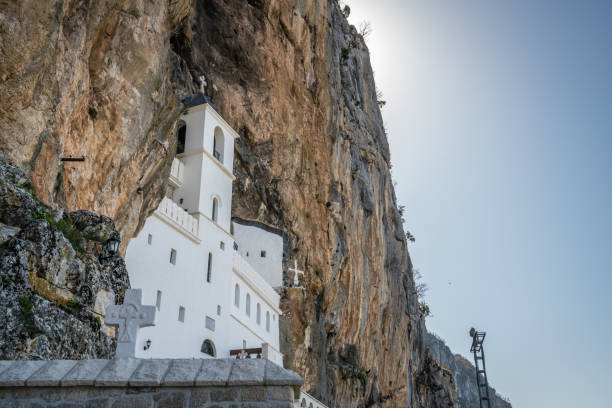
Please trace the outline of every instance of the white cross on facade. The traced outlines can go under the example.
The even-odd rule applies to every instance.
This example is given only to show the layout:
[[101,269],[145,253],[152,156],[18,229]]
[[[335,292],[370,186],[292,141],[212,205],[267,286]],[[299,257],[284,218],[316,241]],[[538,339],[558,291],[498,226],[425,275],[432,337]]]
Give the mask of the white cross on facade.
[[300,270],[297,269],[297,260],[294,260],[294,268],[289,268],[288,270],[292,272],[294,272],[294,279],[293,286],[295,287],[299,287],[299,274],[305,275],[304,274],[304,272]]
[[135,357],[137,331],[141,327],[153,326],[155,321],[156,306],[142,306],[142,289],[128,289],[125,293],[124,301],[122,305],[114,305],[110,306],[106,309],[105,324],[111,326],[118,326],[116,357]]

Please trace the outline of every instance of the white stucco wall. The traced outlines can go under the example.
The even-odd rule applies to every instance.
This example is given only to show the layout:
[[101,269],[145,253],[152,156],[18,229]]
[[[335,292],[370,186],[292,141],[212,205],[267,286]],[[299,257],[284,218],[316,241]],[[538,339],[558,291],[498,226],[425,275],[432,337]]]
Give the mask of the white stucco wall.
[[[283,239],[281,235],[266,230],[252,225],[241,224],[239,220],[233,221],[233,229],[235,240],[238,246],[238,251],[242,256],[256,271],[260,273],[269,284],[273,287],[282,287],[282,279]],[[265,257],[260,256],[262,251],[265,251]]]
[[[270,285],[269,279],[277,275],[279,284],[282,273],[282,238],[271,233],[259,234],[251,228],[242,234],[245,244],[247,239],[266,241],[267,262],[255,269],[233,249],[234,237],[230,235],[233,149],[235,133],[210,109],[196,108],[183,118],[187,126],[185,153],[178,156],[185,165],[183,186],[174,192],[170,206],[178,217],[169,216],[160,209],[147,219],[139,235],[131,240],[126,251],[126,263],[132,288],[143,288],[143,304],[156,305],[157,292],[161,290],[161,303],[156,315],[156,326],[139,329],[137,341],[137,358],[209,358],[201,350],[202,342],[208,338],[214,343],[217,357],[229,357],[229,349],[242,349],[244,340],[248,348],[261,347],[264,342],[271,346],[276,357],[275,362],[282,365],[282,356],[279,351],[279,296]],[[222,164],[212,156],[214,129],[221,125],[225,134],[224,159]],[[179,221],[184,209],[197,220],[197,228],[185,229]],[[212,221],[212,197],[219,198],[217,223]],[[240,307],[234,306],[234,288],[237,283],[241,289]],[[212,282],[207,282],[208,253],[212,253]],[[247,292],[250,296],[251,312],[249,317],[245,309]],[[206,316],[214,320],[214,331],[206,327]],[[184,322],[179,321],[179,307],[185,308]],[[257,304],[261,304],[261,322],[257,323]],[[176,252],[176,262],[172,265],[170,254],[173,248]],[[266,331],[266,315],[270,312],[270,330]],[[147,340],[152,341],[148,350],[143,350]],[[195,221],[190,219],[190,225],[195,226]]]
[[[235,349],[241,348],[245,339],[247,348],[260,347],[262,343],[269,343],[275,350],[279,350],[279,340],[278,319],[281,312],[279,308],[280,297],[265,281],[236,251],[233,259],[232,280],[231,313],[230,330],[231,334],[230,343],[230,348]],[[237,284],[239,288],[239,305],[236,306],[235,288]],[[257,304],[261,306],[261,320],[257,323]],[[270,330],[266,330],[266,316],[269,312],[270,316]],[[247,312],[246,304],[247,294],[250,298],[250,316]]]
[[[217,356],[225,356],[229,353],[228,344],[229,327],[228,320],[230,310],[227,299],[231,283],[232,253],[233,239],[207,222],[199,224],[202,241],[198,244],[157,216],[149,216],[140,234],[129,243],[126,255],[126,265],[129,272],[131,287],[143,289],[143,304],[156,305],[157,290],[162,292],[160,309],[156,312],[156,326],[139,329],[137,356],[145,358],[204,358],[209,357],[199,351],[204,339],[211,339],[217,348]],[[206,282],[209,251],[213,254],[211,282]],[[204,328],[207,315],[215,320],[215,331]],[[180,306],[185,307],[185,319],[183,323],[178,320]],[[176,264],[170,264],[170,249],[176,249]],[[147,339],[151,340],[151,347],[146,352],[142,347]],[[148,244],[148,234],[152,234],[152,244]],[[220,241],[225,242],[225,250],[220,249]],[[217,315],[217,306],[221,306],[221,316]]]

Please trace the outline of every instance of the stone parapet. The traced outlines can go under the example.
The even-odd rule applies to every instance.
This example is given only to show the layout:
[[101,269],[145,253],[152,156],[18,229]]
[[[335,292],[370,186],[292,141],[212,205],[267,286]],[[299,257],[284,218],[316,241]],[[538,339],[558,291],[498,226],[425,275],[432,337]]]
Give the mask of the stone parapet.
[[267,360],[257,359],[244,360],[226,359],[197,359],[187,360],[118,358],[114,360],[88,360],[72,361],[64,360],[42,361],[2,361],[0,365],[0,407],[28,406],[44,407],[57,405],[75,407],[214,407],[290,407],[304,381],[298,375]]

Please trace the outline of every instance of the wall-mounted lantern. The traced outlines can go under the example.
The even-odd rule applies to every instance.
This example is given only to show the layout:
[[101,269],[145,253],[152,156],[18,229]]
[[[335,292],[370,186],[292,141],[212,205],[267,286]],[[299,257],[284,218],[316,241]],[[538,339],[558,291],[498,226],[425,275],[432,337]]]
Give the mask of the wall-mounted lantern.
[[105,246],[106,251],[109,253],[109,256],[100,255],[99,259],[101,264],[104,264],[106,260],[113,258],[116,254],[117,254],[120,242],[119,238],[115,237],[111,237],[106,241]]

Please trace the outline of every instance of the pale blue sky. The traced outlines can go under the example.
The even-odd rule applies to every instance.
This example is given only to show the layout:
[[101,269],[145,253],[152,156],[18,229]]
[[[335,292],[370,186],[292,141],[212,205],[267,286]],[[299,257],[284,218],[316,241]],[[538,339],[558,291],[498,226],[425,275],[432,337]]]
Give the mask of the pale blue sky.
[[612,408],[612,224],[612,1],[520,0],[465,0],[459,1],[349,0],[353,25],[368,19],[374,28],[368,42],[377,84],[388,102],[382,113],[387,124],[399,202],[406,206],[406,227],[417,237],[409,248],[415,267],[421,271],[430,289],[427,298],[434,315],[426,325],[445,339],[453,351],[470,358],[468,330],[472,325],[488,332],[485,346],[490,382],[518,408]]

